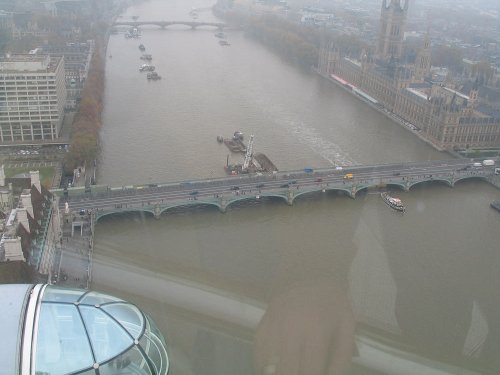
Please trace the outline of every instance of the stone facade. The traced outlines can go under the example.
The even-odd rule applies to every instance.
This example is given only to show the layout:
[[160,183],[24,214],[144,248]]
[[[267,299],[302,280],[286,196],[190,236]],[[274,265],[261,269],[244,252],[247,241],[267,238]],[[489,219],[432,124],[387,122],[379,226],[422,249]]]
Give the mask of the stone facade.
[[484,149],[500,147],[500,112],[478,104],[478,87],[474,86],[466,95],[443,84],[432,84],[426,81],[430,76],[431,64],[430,40],[427,34],[422,47],[413,63],[401,63],[399,59],[399,51],[402,46],[402,38],[385,29],[404,30],[405,19],[408,8],[408,0],[402,8],[400,1],[392,0],[389,6],[383,0],[381,28],[376,56],[370,56],[364,52],[357,58],[343,56],[333,43],[321,49],[318,67],[321,74],[329,77],[333,75],[348,83],[342,83],[355,93],[366,94],[375,99],[378,106],[396,115],[416,128],[420,135],[439,149]]
[[38,170],[30,172],[31,188],[23,190],[19,198],[19,203],[2,220],[0,246],[0,262],[13,262],[18,261],[27,262],[42,279],[51,280],[56,250],[60,243],[61,235],[61,228],[58,204],[58,199],[41,186]]

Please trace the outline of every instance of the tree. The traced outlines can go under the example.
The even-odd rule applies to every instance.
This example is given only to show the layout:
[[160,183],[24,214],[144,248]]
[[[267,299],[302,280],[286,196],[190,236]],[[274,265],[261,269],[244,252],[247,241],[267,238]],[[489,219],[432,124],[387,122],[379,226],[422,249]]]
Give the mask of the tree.
[[459,47],[441,45],[433,49],[432,54],[432,65],[434,66],[447,67],[451,70],[456,73],[460,72],[462,69],[462,64],[463,56],[462,51]]

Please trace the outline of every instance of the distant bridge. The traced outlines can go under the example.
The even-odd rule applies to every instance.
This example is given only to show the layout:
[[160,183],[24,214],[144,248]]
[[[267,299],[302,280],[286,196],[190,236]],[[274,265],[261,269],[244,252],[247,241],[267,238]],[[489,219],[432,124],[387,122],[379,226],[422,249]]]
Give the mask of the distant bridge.
[[96,221],[102,217],[113,214],[131,212],[140,212],[149,213],[158,219],[164,213],[175,208],[199,205],[214,206],[224,213],[228,207],[237,202],[267,198],[277,198],[292,206],[296,198],[308,194],[320,192],[335,191],[341,192],[354,199],[359,191],[382,186],[393,186],[408,192],[415,185],[431,181],[445,184],[452,188],[457,182],[468,179],[481,179],[489,182],[500,188],[500,176],[494,173],[500,164],[500,158],[496,158],[496,167],[473,167],[471,161],[458,159],[398,164],[319,169],[312,172],[305,170],[262,175],[251,174],[231,177],[164,184],[152,184],[111,188],[107,186],[92,186],[90,193],[83,188],[71,188],[66,191],[59,189],[53,191],[61,197],[61,209],[67,200],[71,210],[90,210],[94,212]]
[[184,25],[190,27],[191,29],[195,29],[199,27],[209,26],[214,27],[221,30],[227,27],[226,23],[216,22],[192,21],[121,21],[113,23],[113,26],[121,26],[138,27],[142,26],[151,25],[158,26],[164,29],[169,26],[176,25]]

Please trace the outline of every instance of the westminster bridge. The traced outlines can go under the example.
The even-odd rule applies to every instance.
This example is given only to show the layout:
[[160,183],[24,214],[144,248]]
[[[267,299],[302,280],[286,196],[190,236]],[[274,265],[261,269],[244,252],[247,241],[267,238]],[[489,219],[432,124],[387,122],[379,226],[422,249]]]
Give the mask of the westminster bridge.
[[453,187],[457,182],[468,179],[481,179],[500,187],[500,177],[498,173],[500,158],[495,158],[496,166],[481,167],[473,166],[474,160],[458,159],[369,166],[350,166],[312,170],[306,169],[300,171],[280,172],[272,174],[251,174],[211,179],[185,181],[174,183],[112,187],[97,185],[90,188],[79,188],[59,189],[52,191],[62,198],[59,200],[63,210],[67,201],[72,212],[83,210],[94,213],[96,221],[107,215],[131,212],[139,212],[148,213],[158,218],[164,213],[175,208],[199,205],[215,206],[222,212],[236,202],[269,198],[280,199],[291,206],[298,197],[308,194],[320,192],[335,191],[341,192],[354,199],[359,192],[372,188],[387,187],[395,187],[408,192],[413,186],[430,181]]

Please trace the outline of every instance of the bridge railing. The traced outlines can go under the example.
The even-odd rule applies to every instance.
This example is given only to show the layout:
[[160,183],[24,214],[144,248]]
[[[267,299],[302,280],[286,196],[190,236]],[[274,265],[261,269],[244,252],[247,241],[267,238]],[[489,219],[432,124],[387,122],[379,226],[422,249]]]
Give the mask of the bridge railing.
[[479,159],[449,159],[424,162],[408,162],[392,164],[367,165],[343,166],[341,170],[332,167],[312,169],[284,171],[272,173],[252,174],[224,177],[215,177],[203,179],[196,179],[173,182],[161,183],[153,183],[123,186],[119,187],[110,187],[106,185],[94,185],[90,187],[77,187],[65,189],[55,189],[51,191],[58,196],[78,197],[87,196],[97,197],[116,196],[122,196],[140,193],[142,191],[161,191],[192,190],[209,186],[238,186],[239,184],[267,182],[274,180],[283,180],[298,179],[310,177],[319,177],[329,175],[334,175],[341,176],[347,173],[355,173],[362,170],[365,174],[367,170],[380,171],[402,171],[406,170],[410,171],[414,168],[419,168],[437,166],[445,164],[450,165],[450,170],[441,173],[457,172],[455,168],[475,162],[479,162]]

